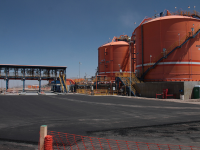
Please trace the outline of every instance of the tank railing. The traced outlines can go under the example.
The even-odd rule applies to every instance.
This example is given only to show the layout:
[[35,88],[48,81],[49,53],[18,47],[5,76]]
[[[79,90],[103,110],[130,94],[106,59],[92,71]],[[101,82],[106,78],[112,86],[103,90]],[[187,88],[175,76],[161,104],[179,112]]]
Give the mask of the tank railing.
[[[183,42],[184,44],[184,41],[188,40],[186,39],[192,36],[192,32],[188,32],[188,36],[187,34],[184,36],[179,40],[174,43],[168,48],[167,49],[165,52],[165,56],[174,48],[181,45]],[[157,56],[156,57],[156,58],[152,60],[152,63],[149,63],[149,66],[153,66],[159,59],[160,58],[164,57],[164,53],[162,52]],[[194,33],[196,33],[200,28],[200,24],[199,26],[195,28]]]
[[[154,65],[148,68],[143,74],[141,77],[142,80],[144,80],[145,75],[149,72],[149,70],[155,68],[155,67],[160,61],[166,58],[174,51],[175,51],[176,49],[181,48],[184,44],[187,43],[191,38],[194,38],[196,35],[200,33],[200,27],[198,26],[198,27],[196,27],[196,29],[194,30],[194,34],[191,35],[191,34],[188,35],[188,36],[186,35],[186,37],[184,37],[185,39],[183,43],[181,42],[180,43],[182,43],[181,45],[176,46],[178,42],[179,43],[179,41],[175,42],[172,46],[171,45],[169,49],[171,49],[172,46],[176,46],[174,49],[172,49],[169,53],[166,53],[165,57],[162,56],[157,62],[153,64]],[[169,50],[166,51],[168,52]],[[189,32],[190,33],[190,32]]]
[[[171,12],[168,14],[166,13],[162,15],[162,17],[166,16],[177,15],[183,16],[194,17],[198,17],[200,20],[200,12],[199,12],[195,10],[185,11],[187,10],[179,10],[175,12]],[[153,17],[146,19],[146,16],[144,19],[141,23],[140,25],[145,23],[156,18],[159,18],[157,16],[155,17],[154,15]]]
[[[173,48],[181,45],[182,42],[183,44],[184,40],[185,42],[187,38],[194,36],[195,35],[191,32],[193,31],[189,32],[179,40],[175,42],[168,48],[167,49],[165,52],[165,54],[162,52],[151,61],[153,62],[151,62],[146,66],[152,66],[161,58],[167,55]],[[199,27],[195,27],[194,33],[198,33],[196,32],[200,29],[200,25],[197,26]]]
[[174,43],[168,48],[167,48],[165,52],[161,52],[158,56],[155,57],[155,60],[154,58],[150,64],[149,62],[149,66],[153,66],[159,59],[165,56],[175,47],[180,46],[179,43],[179,42],[182,43],[186,40],[187,35],[183,37],[180,39],[180,42],[179,40]]
[[184,10],[178,10],[180,11],[172,12],[171,15],[176,15],[187,16],[192,17],[190,16],[195,16],[199,18],[200,18],[200,13],[195,10],[188,11]]
[[144,77],[148,72],[149,70],[155,68],[156,65],[163,59],[167,57],[174,51],[178,48],[182,47],[185,43],[187,43],[190,39],[195,37],[200,31],[200,28],[193,36],[187,37],[189,38],[185,40],[180,46],[176,46],[175,48],[166,55],[166,57],[163,57],[158,60],[153,66],[148,68],[142,76],[142,79],[144,79]]

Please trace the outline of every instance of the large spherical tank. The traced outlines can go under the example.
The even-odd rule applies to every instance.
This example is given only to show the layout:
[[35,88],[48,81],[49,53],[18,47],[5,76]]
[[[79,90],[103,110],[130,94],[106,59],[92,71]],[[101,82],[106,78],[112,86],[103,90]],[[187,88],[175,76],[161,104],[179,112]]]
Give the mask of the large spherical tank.
[[[177,16],[168,16],[156,18],[147,22],[142,25],[138,26],[135,30],[136,38],[136,72],[139,77],[150,67],[154,65],[160,58],[165,57],[165,59],[163,59],[152,69],[144,76],[144,81],[200,81],[200,32],[195,36],[195,34],[200,28],[200,20],[191,17],[181,16],[175,15]],[[194,35],[194,37],[188,40],[185,44],[171,52],[174,48],[181,45],[186,39]],[[167,53],[169,55],[166,57]]]
[[[120,71],[121,66],[122,68],[124,57],[125,59],[126,54],[129,49],[129,45],[127,42],[123,41],[114,41],[116,42],[111,42],[104,45],[98,48],[98,74],[101,75],[105,75],[109,77],[114,78],[115,73]],[[121,71],[125,72],[129,72],[130,70],[130,63],[127,63],[123,70]],[[130,55],[129,58],[130,60]]]

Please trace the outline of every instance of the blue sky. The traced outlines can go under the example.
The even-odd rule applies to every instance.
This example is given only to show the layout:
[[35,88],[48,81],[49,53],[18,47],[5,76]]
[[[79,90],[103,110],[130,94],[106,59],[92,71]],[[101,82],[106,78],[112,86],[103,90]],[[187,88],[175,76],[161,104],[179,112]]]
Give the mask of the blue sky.
[[[143,0],[138,1],[130,0],[78,0],[8,0],[0,0],[0,49],[1,53],[0,58],[0,64],[38,65],[63,66],[67,66],[67,77],[70,78],[79,76],[79,62],[81,62],[81,77],[83,77],[86,73],[91,76],[95,75],[95,70],[98,64],[98,53],[97,49],[102,45],[115,36],[126,34],[130,36],[134,30],[146,16],[150,17],[154,15],[156,10],[157,13],[163,12],[166,8],[170,11],[175,11],[175,6],[178,9],[189,10],[188,5],[192,11],[195,5],[196,6],[196,10],[200,12],[200,0],[166,0],[168,1],[160,0]],[[134,21],[137,24],[134,26]]]

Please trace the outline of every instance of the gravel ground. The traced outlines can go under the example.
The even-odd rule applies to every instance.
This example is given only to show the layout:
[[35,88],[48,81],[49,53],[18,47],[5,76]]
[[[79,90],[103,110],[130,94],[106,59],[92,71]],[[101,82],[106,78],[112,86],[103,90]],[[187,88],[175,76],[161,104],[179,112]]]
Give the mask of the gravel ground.
[[0,150],[38,150],[38,145],[30,144],[23,143],[17,142],[2,141],[0,141]]
[[88,136],[105,138],[110,139],[123,140],[141,142],[151,143],[162,144],[184,145],[187,146],[195,146],[200,148],[200,122],[192,122],[188,123],[172,124],[167,125],[153,126],[146,127],[128,128],[116,129],[104,131],[97,131],[88,133]]
[[[92,137],[105,138],[107,139],[122,140],[140,142],[150,143],[163,144],[182,145],[199,147],[200,150],[200,122],[189,122],[191,123],[172,124],[168,125],[152,126],[147,127],[127,128],[115,129],[111,130],[99,131],[87,132],[88,136]],[[0,141],[0,149],[3,150],[34,150],[38,149],[38,145],[29,144],[17,142]]]

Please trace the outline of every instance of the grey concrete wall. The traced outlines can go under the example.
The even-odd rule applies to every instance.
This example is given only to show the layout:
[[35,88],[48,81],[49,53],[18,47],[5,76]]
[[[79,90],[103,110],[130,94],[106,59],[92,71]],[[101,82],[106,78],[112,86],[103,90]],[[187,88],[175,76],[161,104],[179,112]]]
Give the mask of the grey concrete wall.
[[195,85],[200,85],[200,81],[185,81],[184,84],[184,97],[185,99],[189,99],[193,98],[193,89]]
[[[169,89],[169,94],[176,94],[176,98],[179,99],[180,99],[180,94],[184,94],[184,99],[192,99],[193,97],[193,89],[195,85],[200,85],[200,81],[186,81],[182,82],[153,82],[137,83],[136,85],[140,91],[141,96],[144,97],[154,98],[156,97],[156,93],[161,94],[163,91],[163,89]],[[183,90],[183,92],[181,93],[180,92],[179,90]]]
[[[168,94],[176,94],[176,98],[179,99],[180,99],[180,94],[179,90],[183,90],[183,95],[184,93],[184,82],[146,82],[144,83],[137,83],[136,85],[139,89],[141,93],[141,96],[144,97],[154,98],[156,97],[156,93],[161,94],[163,91],[163,89],[168,89]],[[172,98],[174,97],[170,97],[168,98]]]

